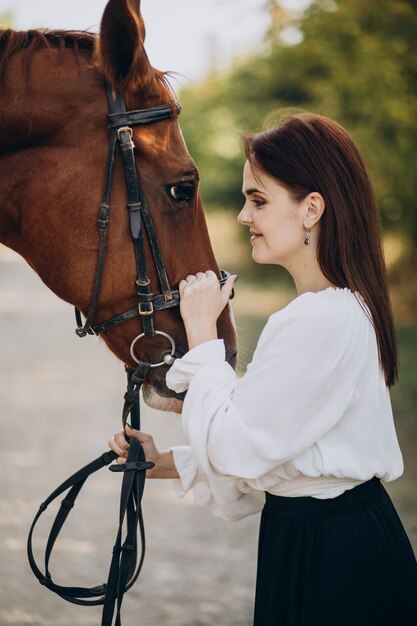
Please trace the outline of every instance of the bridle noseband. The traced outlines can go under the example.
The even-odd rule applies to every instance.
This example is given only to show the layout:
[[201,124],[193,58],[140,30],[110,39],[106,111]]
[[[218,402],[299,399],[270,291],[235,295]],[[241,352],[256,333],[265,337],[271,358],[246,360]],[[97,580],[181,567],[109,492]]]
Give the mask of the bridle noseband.
[[[150,213],[142,188],[135,161],[132,126],[152,124],[179,116],[181,106],[176,102],[141,110],[127,111],[121,95],[113,93],[110,85],[105,83],[109,108],[109,121],[110,137],[104,189],[98,217],[99,252],[91,302],[86,320],[83,326],[80,313],[76,308],[77,336],[82,337],[107,331],[125,321],[140,318],[143,331],[132,342],[130,350],[132,359],[138,364],[135,371],[127,369],[128,383],[122,413],[123,428],[129,416],[134,429],[140,429],[139,392],[151,368],[172,364],[175,359],[175,342],[171,336],[154,328],[154,311],[179,306],[180,298],[179,291],[171,289]],[[90,475],[115,460],[118,455],[112,451],[107,451],[62,483],[40,506],[29,532],[27,549],[30,566],[41,584],[70,602],[83,605],[103,605],[102,626],[114,626],[121,626],[120,612],[124,593],[134,584],[142,567],[145,551],[145,539],[141,505],[146,473],[154,464],[146,461],[142,445],[135,439],[131,439],[127,461],[124,465],[114,465],[108,468],[115,472],[123,472],[118,529],[108,576],[106,583],[91,588],[62,586],[53,582],[49,569],[49,561],[53,547],[64,523],[83,485]],[[137,277],[135,283],[138,305],[98,324],[94,322],[102,284],[105,259],[115,152],[117,142],[122,155],[127,191],[127,204],[132,242],[134,247]],[[68,491],[52,525],[45,552],[45,572],[40,570],[34,558],[32,547],[33,531],[38,520],[49,504],[65,491]],[[134,351],[136,344],[142,337],[151,338],[162,335],[170,343],[170,351],[165,354],[161,362],[152,364],[137,358]],[[145,232],[147,237],[162,292],[155,295],[151,291],[146,262],[144,239]],[[139,525],[142,549],[138,565],[137,529]],[[221,270],[220,285],[224,284],[230,274]],[[124,525],[126,538],[122,543]]]

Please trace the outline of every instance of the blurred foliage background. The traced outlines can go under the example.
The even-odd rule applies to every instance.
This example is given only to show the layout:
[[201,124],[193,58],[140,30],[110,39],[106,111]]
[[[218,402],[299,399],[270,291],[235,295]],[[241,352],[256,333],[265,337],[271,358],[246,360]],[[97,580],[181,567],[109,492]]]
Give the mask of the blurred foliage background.
[[[241,132],[260,130],[265,119],[272,111],[288,107],[313,111],[334,118],[347,129],[362,149],[371,172],[381,212],[386,254],[396,315],[399,322],[409,324],[417,321],[417,287],[415,279],[417,256],[417,52],[417,6],[414,0],[365,0],[314,0],[304,11],[287,11],[275,0],[270,0],[262,5],[269,16],[270,26],[262,45],[242,58],[237,58],[227,71],[216,71],[215,67],[206,79],[182,89],[180,96],[183,107],[182,125],[187,144],[201,172],[203,198],[208,212],[229,211],[230,218],[236,215],[242,203],[241,188],[242,154],[240,144]],[[232,244],[232,255],[227,240],[218,245],[220,260],[224,255],[234,271],[244,270],[246,276],[277,279],[276,270],[248,264]],[[216,240],[216,232],[224,228],[231,237],[229,222],[219,213],[220,228],[212,228]],[[288,278],[281,272],[277,278],[287,286]]]

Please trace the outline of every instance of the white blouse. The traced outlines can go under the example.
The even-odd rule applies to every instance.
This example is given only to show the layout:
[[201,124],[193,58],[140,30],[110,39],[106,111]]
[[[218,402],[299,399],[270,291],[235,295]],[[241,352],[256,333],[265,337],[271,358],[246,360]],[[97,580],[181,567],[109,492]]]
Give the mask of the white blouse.
[[198,345],[174,363],[166,377],[168,387],[178,392],[188,389],[182,412],[182,425],[191,446],[171,447],[179,478],[176,491],[180,497],[192,488],[197,503],[207,507],[216,515],[232,521],[261,510],[265,492],[290,497],[306,496],[332,498],[375,476],[391,482],[403,473],[402,457],[395,431],[389,394],[379,363],[376,336],[366,307],[360,297],[347,289],[330,288],[316,293],[308,292],[299,296],[283,309],[271,315],[261,335],[252,359],[244,376],[239,378],[226,360],[223,340],[214,340]]

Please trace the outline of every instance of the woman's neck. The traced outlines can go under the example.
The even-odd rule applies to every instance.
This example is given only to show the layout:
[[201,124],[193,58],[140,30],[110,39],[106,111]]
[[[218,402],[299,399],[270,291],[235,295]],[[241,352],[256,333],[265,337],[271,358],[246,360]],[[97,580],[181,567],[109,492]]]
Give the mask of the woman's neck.
[[307,292],[318,292],[331,287],[337,287],[333,283],[326,278],[319,265],[318,261],[315,258],[314,260],[304,264],[299,268],[294,269],[290,272],[294,280],[298,296]]
[[336,286],[323,276],[321,280],[313,281],[306,281],[301,283],[295,281],[296,286],[297,294],[300,295],[307,292],[318,292],[324,290],[328,288],[335,288]]

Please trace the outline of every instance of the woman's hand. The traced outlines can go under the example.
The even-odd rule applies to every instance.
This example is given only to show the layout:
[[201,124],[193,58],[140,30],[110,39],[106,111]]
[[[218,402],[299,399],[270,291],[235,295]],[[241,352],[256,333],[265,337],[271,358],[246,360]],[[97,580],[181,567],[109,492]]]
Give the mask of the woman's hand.
[[221,289],[217,276],[210,270],[204,273],[200,272],[195,275],[190,275],[179,283],[180,301],[180,309],[187,335],[189,349],[199,344],[217,338],[217,331],[216,322],[222,311],[227,304],[237,276],[230,276]]
[[[178,478],[179,476],[176,470],[171,451],[161,452],[157,449],[152,436],[141,431],[133,429],[126,424],[126,435],[137,440],[142,445],[145,455],[145,460],[154,463],[154,468],[146,471],[147,478]],[[117,463],[122,464],[126,462],[128,454],[129,445],[125,436],[125,431],[122,430],[115,434],[108,442],[109,447],[118,454]]]

